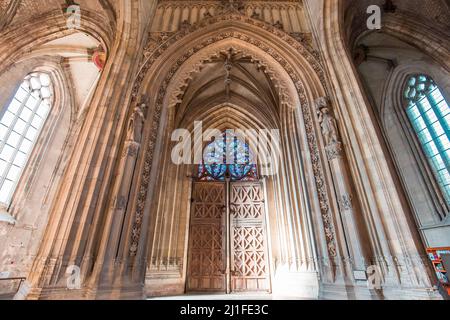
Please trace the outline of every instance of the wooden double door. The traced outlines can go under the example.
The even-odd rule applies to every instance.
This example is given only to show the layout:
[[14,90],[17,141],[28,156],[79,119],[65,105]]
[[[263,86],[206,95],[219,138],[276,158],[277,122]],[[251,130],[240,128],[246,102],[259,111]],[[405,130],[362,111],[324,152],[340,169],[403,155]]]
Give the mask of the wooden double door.
[[267,292],[271,290],[270,283],[265,215],[264,192],[260,182],[195,182],[193,189],[193,198],[190,229],[187,276],[187,292],[210,292],[225,293],[248,292]]

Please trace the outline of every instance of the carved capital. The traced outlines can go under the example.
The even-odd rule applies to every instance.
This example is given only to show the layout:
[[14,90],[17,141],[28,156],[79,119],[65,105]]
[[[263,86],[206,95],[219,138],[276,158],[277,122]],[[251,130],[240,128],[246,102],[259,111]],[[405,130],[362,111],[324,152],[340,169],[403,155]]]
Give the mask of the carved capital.
[[340,200],[339,201],[339,205],[341,212],[348,211],[353,209],[353,205],[352,201],[353,201],[352,195],[347,194],[343,194],[345,195],[342,195]]
[[326,146],[325,149],[327,155],[327,159],[330,161],[341,158],[343,153],[342,143],[338,142],[334,142],[331,144]]

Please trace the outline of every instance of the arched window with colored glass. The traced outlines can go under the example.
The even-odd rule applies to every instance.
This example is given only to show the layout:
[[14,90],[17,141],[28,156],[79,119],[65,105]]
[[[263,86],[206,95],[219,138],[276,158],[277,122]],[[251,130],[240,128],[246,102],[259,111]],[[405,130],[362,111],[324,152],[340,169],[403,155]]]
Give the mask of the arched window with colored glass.
[[46,73],[40,72],[33,72],[25,77],[10,103],[0,113],[0,205],[5,207],[9,206],[14,193],[44,124],[51,109],[53,93],[51,78]]
[[229,177],[231,181],[255,181],[258,179],[257,166],[254,160],[254,156],[247,143],[230,131],[226,131],[220,139],[217,139],[206,146],[203,153],[203,164],[199,165],[198,172],[198,179],[201,181],[225,181],[226,177]]
[[405,97],[407,101],[407,114],[420,143],[424,153],[436,179],[448,204],[450,204],[450,110],[448,104],[441,91],[432,78],[426,75],[414,75],[409,78],[407,84],[405,91]]

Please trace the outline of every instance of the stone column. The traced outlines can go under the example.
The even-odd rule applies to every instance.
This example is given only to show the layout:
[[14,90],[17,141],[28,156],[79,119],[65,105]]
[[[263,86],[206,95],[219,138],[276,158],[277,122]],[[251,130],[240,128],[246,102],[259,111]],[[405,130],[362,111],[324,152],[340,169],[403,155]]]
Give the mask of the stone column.
[[147,108],[146,98],[144,97],[140,103],[135,107],[131,116],[128,122],[127,134],[119,164],[116,170],[117,174],[113,191],[112,209],[114,218],[110,232],[111,236],[107,254],[105,255],[106,269],[108,270],[105,275],[107,276],[108,282],[112,281],[113,275],[110,271],[114,269],[113,262],[114,264],[120,241],[121,231],[123,228],[130,192],[135,171],[136,163],[141,146],[143,128],[146,116]]
[[335,118],[333,116],[327,98],[323,97],[316,100],[316,108],[318,117],[322,130],[323,137],[325,145],[325,149],[329,163],[333,179],[335,191],[339,206],[339,221],[341,221],[344,232],[346,246],[351,259],[344,262],[354,271],[366,271],[367,255],[362,245],[365,241],[364,236],[364,226],[358,220],[361,215],[356,204],[353,204],[352,187],[348,174],[348,170],[345,161],[345,157],[339,136]]

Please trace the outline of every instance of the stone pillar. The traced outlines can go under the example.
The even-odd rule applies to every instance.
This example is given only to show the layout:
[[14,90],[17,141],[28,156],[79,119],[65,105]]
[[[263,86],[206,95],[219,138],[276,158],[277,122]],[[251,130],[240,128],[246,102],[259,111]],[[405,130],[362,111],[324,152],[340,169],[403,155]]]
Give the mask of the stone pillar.
[[107,271],[105,275],[110,283],[113,279],[113,274],[109,271],[114,270],[114,264],[120,241],[121,231],[123,227],[127,208],[138,155],[141,147],[142,135],[147,109],[147,104],[144,97],[142,102],[138,103],[129,119],[127,135],[123,148],[122,156],[119,161],[119,164],[116,170],[117,174],[115,184],[113,190],[114,197],[113,198],[112,208],[114,220],[113,220],[110,232],[111,236],[107,254],[105,256],[105,260]]
[[338,199],[339,209],[339,221],[341,221],[345,238],[345,243],[351,260],[345,261],[348,267],[355,271],[365,271],[367,266],[367,254],[362,245],[365,241],[364,234],[364,226],[358,222],[361,213],[358,209],[356,204],[353,206],[352,191],[352,185],[349,178],[341,141],[340,142],[336,121],[331,112],[327,98],[323,97],[316,100],[316,107],[317,113],[321,127],[325,145],[325,149],[329,163],[333,179],[335,192]]

